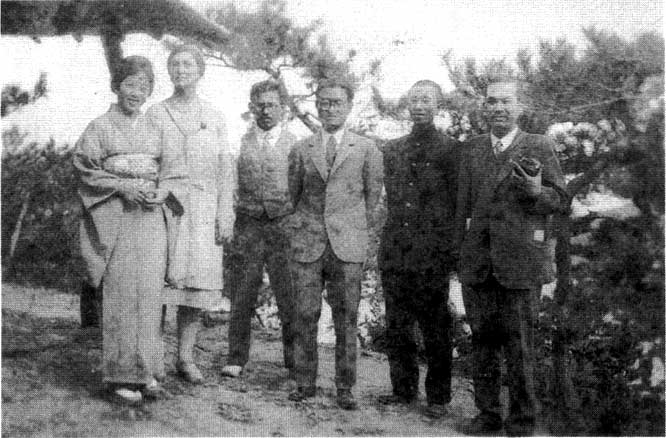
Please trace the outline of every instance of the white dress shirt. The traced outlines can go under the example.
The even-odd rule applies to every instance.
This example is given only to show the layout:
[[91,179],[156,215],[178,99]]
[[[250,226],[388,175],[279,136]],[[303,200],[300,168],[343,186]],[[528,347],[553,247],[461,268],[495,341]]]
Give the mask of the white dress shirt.
[[[497,137],[491,133],[491,140],[493,149],[496,154],[498,154],[504,151],[511,145],[515,138],[518,132],[518,128],[516,125],[512,130],[503,137],[501,139]],[[498,142],[502,145],[498,147]]]
[[256,125],[254,126],[255,134],[259,144],[263,146],[267,145],[271,149],[275,147],[280,136],[282,131],[282,126],[279,124],[267,131],[260,128]]
[[331,136],[335,138],[336,142],[336,146],[340,146],[342,138],[344,134],[345,128],[344,126],[337,131],[333,133],[328,132],[323,129],[321,130],[322,136],[322,144],[323,144],[325,148]]

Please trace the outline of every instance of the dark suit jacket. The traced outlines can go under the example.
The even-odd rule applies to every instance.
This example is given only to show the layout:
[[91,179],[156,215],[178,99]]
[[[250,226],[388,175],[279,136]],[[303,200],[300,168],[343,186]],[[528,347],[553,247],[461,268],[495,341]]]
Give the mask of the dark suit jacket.
[[296,141],[296,136],[283,129],[275,146],[266,153],[262,150],[262,146],[258,141],[254,129],[244,135],[241,140],[240,154],[237,161],[238,187],[236,206],[237,213],[249,215],[258,218],[265,212],[271,218],[287,215],[293,211],[293,206],[288,184],[288,156],[293,145]]
[[[458,240],[461,244],[459,273],[462,283],[471,285],[483,282],[491,271],[503,287],[516,289],[531,288],[553,281],[555,277],[554,257],[556,240],[550,225],[552,215],[566,207],[566,196],[565,183],[559,163],[554,154],[552,141],[544,136],[519,131],[510,147],[496,157],[492,149],[490,134],[475,137],[469,140],[466,146],[466,155],[460,171],[456,221]],[[536,199],[529,198],[517,184],[518,178],[512,176],[514,171],[508,159],[517,161],[524,156],[538,159],[543,165],[543,191]]]
[[460,146],[457,141],[447,138],[433,127],[421,132],[413,132],[408,135],[388,142],[384,149],[384,179],[387,203],[387,218],[381,238],[379,262],[382,270],[393,269],[418,272],[432,268],[452,271],[456,269],[454,223]]
[[372,140],[346,131],[337,149],[334,163],[328,176],[322,135],[317,133],[295,144],[290,155],[289,180],[290,188],[296,206],[294,214],[288,217],[286,223],[291,236],[293,254],[296,261],[309,263],[317,260],[323,253],[328,239],[336,256],[344,262],[361,263],[365,261],[368,242],[368,216],[374,211],[382,190],[382,169],[381,154]]

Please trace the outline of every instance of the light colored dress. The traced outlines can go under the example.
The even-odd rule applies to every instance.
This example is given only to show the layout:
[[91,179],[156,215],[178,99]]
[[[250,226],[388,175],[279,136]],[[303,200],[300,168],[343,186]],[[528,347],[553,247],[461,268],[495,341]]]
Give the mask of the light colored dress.
[[221,293],[223,286],[223,247],[216,243],[216,221],[233,224],[233,192],[234,188],[233,165],[228,146],[225,126],[221,114],[205,101],[197,99],[194,112],[182,113],[167,101],[160,102],[149,109],[147,115],[161,135],[162,151],[161,176],[166,177],[175,174],[186,173],[189,177],[187,185],[167,187],[173,191],[179,191],[184,211],[182,217],[169,223],[169,251],[167,273],[167,280],[171,288],[166,290],[164,295],[165,303],[205,309],[213,309],[219,307],[222,298]]
[[[80,176],[79,194],[84,207],[80,225],[80,246],[90,284],[103,289],[103,378],[105,382],[147,384],[156,376],[164,373],[162,338],[160,330],[162,293],[166,266],[167,244],[165,217],[174,214],[165,206],[147,210],[129,205],[118,192],[123,186],[132,185],[146,189],[155,188],[158,178],[160,154],[160,137],[144,116],[139,116],[134,122],[122,113],[116,105],[112,105],[108,112],[90,123],[76,145],[74,164]],[[178,210],[178,201],[170,195],[170,205]]]

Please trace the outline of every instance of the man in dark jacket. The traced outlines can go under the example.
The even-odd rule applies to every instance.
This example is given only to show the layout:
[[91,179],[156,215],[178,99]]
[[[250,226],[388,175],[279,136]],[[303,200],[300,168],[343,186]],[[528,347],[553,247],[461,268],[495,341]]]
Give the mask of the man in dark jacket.
[[284,225],[285,218],[293,212],[294,208],[288,185],[288,156],[297,138],[281,126],[286,94],[275,81],[262,81],[252,86],[249,107],[255,118],[255,124],[241,139],[240,153],[237,161],[238,187],[235,202],[236,218],[233,241],[230,248],[228,264],[230,268],[232,293],[231,319],[229,329],[229,353],[228,362],[221,374],[231,377],[238,377],[249,358],[251,326],[251,321],[256,305],[258,290],[262,283],[264,265],[269,275],[272,289],[275,294],[282,330],[284,364],[293,379],[293,348],[294,336],[293,323],[293,283],[288,269],[290,244]]
[[467,314],[473,333],[473,346],[475,402],[481,413],[463,429],[466,433],[477,435],[501,430],[502,424],[500,400],[501,374],[500,354],[503,348],[508,374],[510,404],[508,418],[503,422],[507,435],[533,435],[537,407],[534,389],[534,336],[541,285],[554,280],[554,255],[555,237],[550,229],[551,216],[566,205],[565,182],[551,142],[546,136],[524,133],[517,127],[516,120],[523,108],[519,101],[520,83],[510,81],[489,84],[483,108],[492,133],[470,139],[465,148],[467,154],[460,171],[456,219],[458,239],[461,243],[459,271]]
[[434,127],[433,118],[442,101],[442,90],[434,81],[422,80],[413,85],[408,94],[408,108],[414,125],[410,134],[387,143],[384,150],[384,178],[387,200],[387,219],[381,239],[379,261],[386,304],[387,334],[387,346],[393,394],[379,399],[383,403],[410,403],[417,398],[419,377],[416,341],[414,337],[414,323],[418,322],[424,339],[428,368],[425,386],[428,404],[427,415],[438,418],[446,414],[446,405],[451,401],[451,345],[449,331],[451,320],[447,305],[448,297],[449,275],[456,267],[454,224],[457,178],[457,141],[447,138]]

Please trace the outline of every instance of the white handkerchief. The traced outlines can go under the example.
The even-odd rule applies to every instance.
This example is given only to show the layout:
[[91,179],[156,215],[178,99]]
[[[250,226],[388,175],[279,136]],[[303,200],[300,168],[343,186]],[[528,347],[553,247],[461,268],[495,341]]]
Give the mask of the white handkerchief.
[[545,238],[545,234],[544,230],[535,230],[534,233],[533,240],[536,241],[543,242]]

